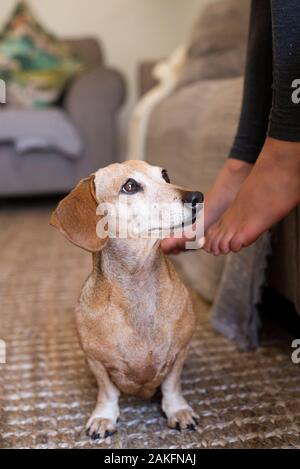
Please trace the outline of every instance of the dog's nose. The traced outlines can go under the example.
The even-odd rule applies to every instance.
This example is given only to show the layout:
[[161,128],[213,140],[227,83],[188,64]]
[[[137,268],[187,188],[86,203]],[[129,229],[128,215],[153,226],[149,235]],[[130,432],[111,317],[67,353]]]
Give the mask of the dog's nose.
[[189,204],[193,207],[197,205],[198,204],[203,203],[204,199],[204,197],[202,193],[197,191],[189,191],[184,193],[182,199],[183,203],[188,204]]

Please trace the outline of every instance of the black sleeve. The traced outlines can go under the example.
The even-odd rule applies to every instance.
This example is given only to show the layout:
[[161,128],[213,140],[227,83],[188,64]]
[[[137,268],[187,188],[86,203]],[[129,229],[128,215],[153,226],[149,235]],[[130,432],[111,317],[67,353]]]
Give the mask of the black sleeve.
[[246,66],[243,98],[240,119],[236,136],[232,147],[229,156],[238,159],[251,163],[255,163],[264,143],[267,133],[272,102],[272,32],[271,9],[270,0],[252,0],[249,31],[248,45]]
[[[271,0],[273,39],[273,99],[268,132],[268,136],[281,140],[300,142],[300,103],[294,99],[300,96],[297,92],[297,86],[299,89],[300,69],[300,0]],[[296,85],[296,90],[292,87]],[[298,83],[294,83],[297,79]]]

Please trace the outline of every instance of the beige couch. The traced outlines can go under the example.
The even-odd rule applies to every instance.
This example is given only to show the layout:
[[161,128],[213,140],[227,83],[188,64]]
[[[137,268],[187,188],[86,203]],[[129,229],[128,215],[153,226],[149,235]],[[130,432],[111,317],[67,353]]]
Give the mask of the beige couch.
[[[167,168],[173,181],[206,192],[226,159],[236,130],[241,102],[248,26],[249,4],[248,0],[221,0],[206,7],[195,25],[188,48],[187,57],[176,90],[157,105],[151,116],[148,128],[146,143],[146,159],[150,162]],[[294,303],[300,312],[299,289],[299,210],[295,210],[275,229],[273,254],[269,264],[269,283]],[[224,265],[224,257],[215,258],[200,251],[179,256],[178,260],[183,270],[200,294],[209,301],[214,300]]]

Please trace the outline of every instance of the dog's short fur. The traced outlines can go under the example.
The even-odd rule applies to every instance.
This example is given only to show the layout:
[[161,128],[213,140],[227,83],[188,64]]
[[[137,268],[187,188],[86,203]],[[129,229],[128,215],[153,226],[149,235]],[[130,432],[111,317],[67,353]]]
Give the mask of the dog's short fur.
[[[168,202],[173,204],[172,223],[178,226],[189,213],[182,215],[183,197],[186,191],[169,183],[161,168],[153,167],[142,161],[128,161],[121,164],[114,164],[100,170],[80,183],[58,206],[52,216],[51,222],[73,243],[93,253],[93,270],[83,286],[76,315],[79,334],[82,346],[99,386],[97,405],[87,425],[88,434],[95,439],[114,433],[119,415],[118,399],[120,392],[137,395],[147,398],[152,396],[161,384],[162,394],[162,407],[171,428],[194,429],[197,417],[182,395],[180,383],[180,376],[189,343],[195,328],[195,318],[189,294],[172,265],[161,250],[159,240],[151,238],[127,239],[100,239],[96,233],[96,206],[103,201],[114,203],[127,197],[130,203],[137,207],[137,217],[129,221],[139,229],[139,222],[145,216],[148,202]],[[142,190],[135,194],[124,194],[121,189],[130,177],[140,184]]]

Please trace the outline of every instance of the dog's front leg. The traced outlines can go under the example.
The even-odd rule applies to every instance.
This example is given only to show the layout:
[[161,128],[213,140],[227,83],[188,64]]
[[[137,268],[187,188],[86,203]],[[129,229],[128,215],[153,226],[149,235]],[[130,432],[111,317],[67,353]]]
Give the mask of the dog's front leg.
[[196,428],[198,416],[194,412],[192,408],[188,404],[182,394],[180,378],[182,369],[187,352],[185,348],[179,353],[171,370],[162,384],[161,388],[163,396],[162,403],[162,409],[168,420],[168,425],[170,428],[195,430]]
[[87,424],[87,434],[93,439],[105,438],[111,435],[117,431],[117,421],[119,417],[119,411],[118,400],[120,393],[119,391],[111,381],[107,372],[103,365],[95,360],[89,359],[88,361],[91,369],[95,375],[99,388],[96,406]]

